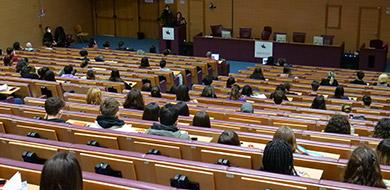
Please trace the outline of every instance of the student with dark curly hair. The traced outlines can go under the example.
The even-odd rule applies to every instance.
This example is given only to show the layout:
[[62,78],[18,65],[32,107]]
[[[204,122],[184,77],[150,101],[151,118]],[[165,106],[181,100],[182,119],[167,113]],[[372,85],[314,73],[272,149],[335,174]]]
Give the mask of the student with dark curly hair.
[[390,118],[384,118],[380,119],[375,127],[373,137],[377,138],[381,138],[385,139],[386,138],[390,138]]
[[341,115],[333,115],[326,126],[324,131],[328,133],[347,134],[351,134],[351,127],[347,116]]
[[269,172],[282,174],[289,175],[297,175],[297,173],[294,168],[294,163],[293,152],[292,148],[286,141],[278,139],[275,139],[269,142],[268,142],[264,150],[263,154],[263,158],[262,160],[263,166],[262,170]]

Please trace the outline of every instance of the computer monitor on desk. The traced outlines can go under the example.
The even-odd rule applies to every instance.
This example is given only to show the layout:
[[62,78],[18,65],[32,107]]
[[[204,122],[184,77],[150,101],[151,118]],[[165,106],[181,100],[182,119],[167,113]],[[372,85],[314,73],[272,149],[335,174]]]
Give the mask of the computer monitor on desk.
[[285,34],[276,34],[276,42],[285,43],[287,42],[287,35]]
[[232,36],[231,31],[227,30],[222,30],[221,33],[222,38],[231,38]]
[[314,36],[313,39],[313,44],[316,45],[324,45],[324,38],[321,36]]
[[211,58],[215,60],[219,61],[220,57],[220,55],[218,54],[211,54]]

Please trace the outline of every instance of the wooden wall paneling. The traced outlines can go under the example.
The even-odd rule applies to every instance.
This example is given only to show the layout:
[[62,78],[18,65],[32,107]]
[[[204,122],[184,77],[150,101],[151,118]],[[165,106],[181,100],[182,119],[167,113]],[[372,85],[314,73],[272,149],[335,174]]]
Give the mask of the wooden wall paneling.
[[381,24],[381,12],[382,8],[380,7],[359,7],[358,25],[357,36],[357,49],[364,43],[368,46],[370,40],[380,38]]
[[[217,25],[221,24],[225,28],[232,28],[233,26],[233,18],[232,20],[233,13],[232,0],[205,0],[204,6],[205,14],[205,28],[206,34],[210,34],[211,30],[210,25]],[[214,3],[212,4],[217,8],[211,9],[209,7],[210,3]],[[235,33],[232,34],[235,35]]]
[[159,23],[157,20],[160,15],[159,6],[159,2],[154,1],[153,3],[147,3],[146,4],[144,0],[140,0],[138,1],[139,7],[139,31],[145,33],[145,38],[158,39],[159,37],[159,27],[160,29]]
[[138,5],[137,1],[133,0],[115,0],[115,4],[116,26],[116,36],[131,37],[136,37],[139,29],[138,28]]
[[96,31],[98,35],[110,35],[114,36],[115,34],[115,28],[114,7],[114,0],[96,0],[96,5],[95,9],[96,13]]
[[325,26],[328,30],[329,28],[333,29],[340,29],[341,27],[342,10],[342,6],[340,5],[327,5],[326,8],[326,15]]
[[188,25],[189,31],[188,29],[189,34],[189,38],[192,42],[192,38],[198,34],[200,33],[204,33],[205,35],[205,21],[204,4],[205,4],[204,0],[188,0],[189,6],[189,17],[187,20],[189,27]]

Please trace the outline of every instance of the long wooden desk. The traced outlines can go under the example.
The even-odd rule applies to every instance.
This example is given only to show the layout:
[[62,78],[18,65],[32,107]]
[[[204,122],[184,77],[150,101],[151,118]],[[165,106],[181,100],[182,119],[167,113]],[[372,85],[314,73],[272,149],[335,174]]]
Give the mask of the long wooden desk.
[[[339,68],[340,66],[341,58],[344,51],[344,45],[336,46],[320,46],[311,44],[295,43],[283,43],[273,42],[273,56],[276,60],[279,58],[283,58],[287,59],[288,63],[295,65],[320,66],[325,67],[332,67]],[[204,56],[207,51],[218,53],[223,58],[229,60],[256,62],[261,62],[261,58],[254,58],[255,46],[255,39],[226,38],[216,37],[207,37],[198,35],[194,37],[193,43],[194,47],[194,56]]]

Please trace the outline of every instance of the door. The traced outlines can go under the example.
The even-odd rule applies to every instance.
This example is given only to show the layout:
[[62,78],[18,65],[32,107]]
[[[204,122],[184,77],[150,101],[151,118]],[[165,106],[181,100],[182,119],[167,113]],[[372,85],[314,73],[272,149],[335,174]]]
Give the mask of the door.
[[115,0],[115,16],[116,20],[115,24],[116,30],[116,36],[127,37],[135,37],[137,36],[138,28],[138,8],[137,1],[133,0]]
[[158,21],[159,13],[159,5],[158,1],[153,1],[153,3],[148,3],[143,0],[138,0],[139,6],[139,31],[144,33],[145,34],[145,38],[158,39],[159,37],[159,25]]
[[[194,36],[195,36],[200,33],[204,33],[205,32],[204,23],[204,0],[189,0],[189,16],[188,20],[189,36],[189,40],[192,41]],[[209,34],[205,34],[203,35],[207,35]]]
[[362,44],[365,43],[367,48],[368,45],[369,46],[370,39],[371,40],[380,38],[381,20],[381,8],[379,7],[360,7],[359,12],[359,22],[357,46],[358,50]]
[[115,29],[114,8],[114,0],[97,0],[95,1],[96,23],[96,33],[99,35],[115,35]]

